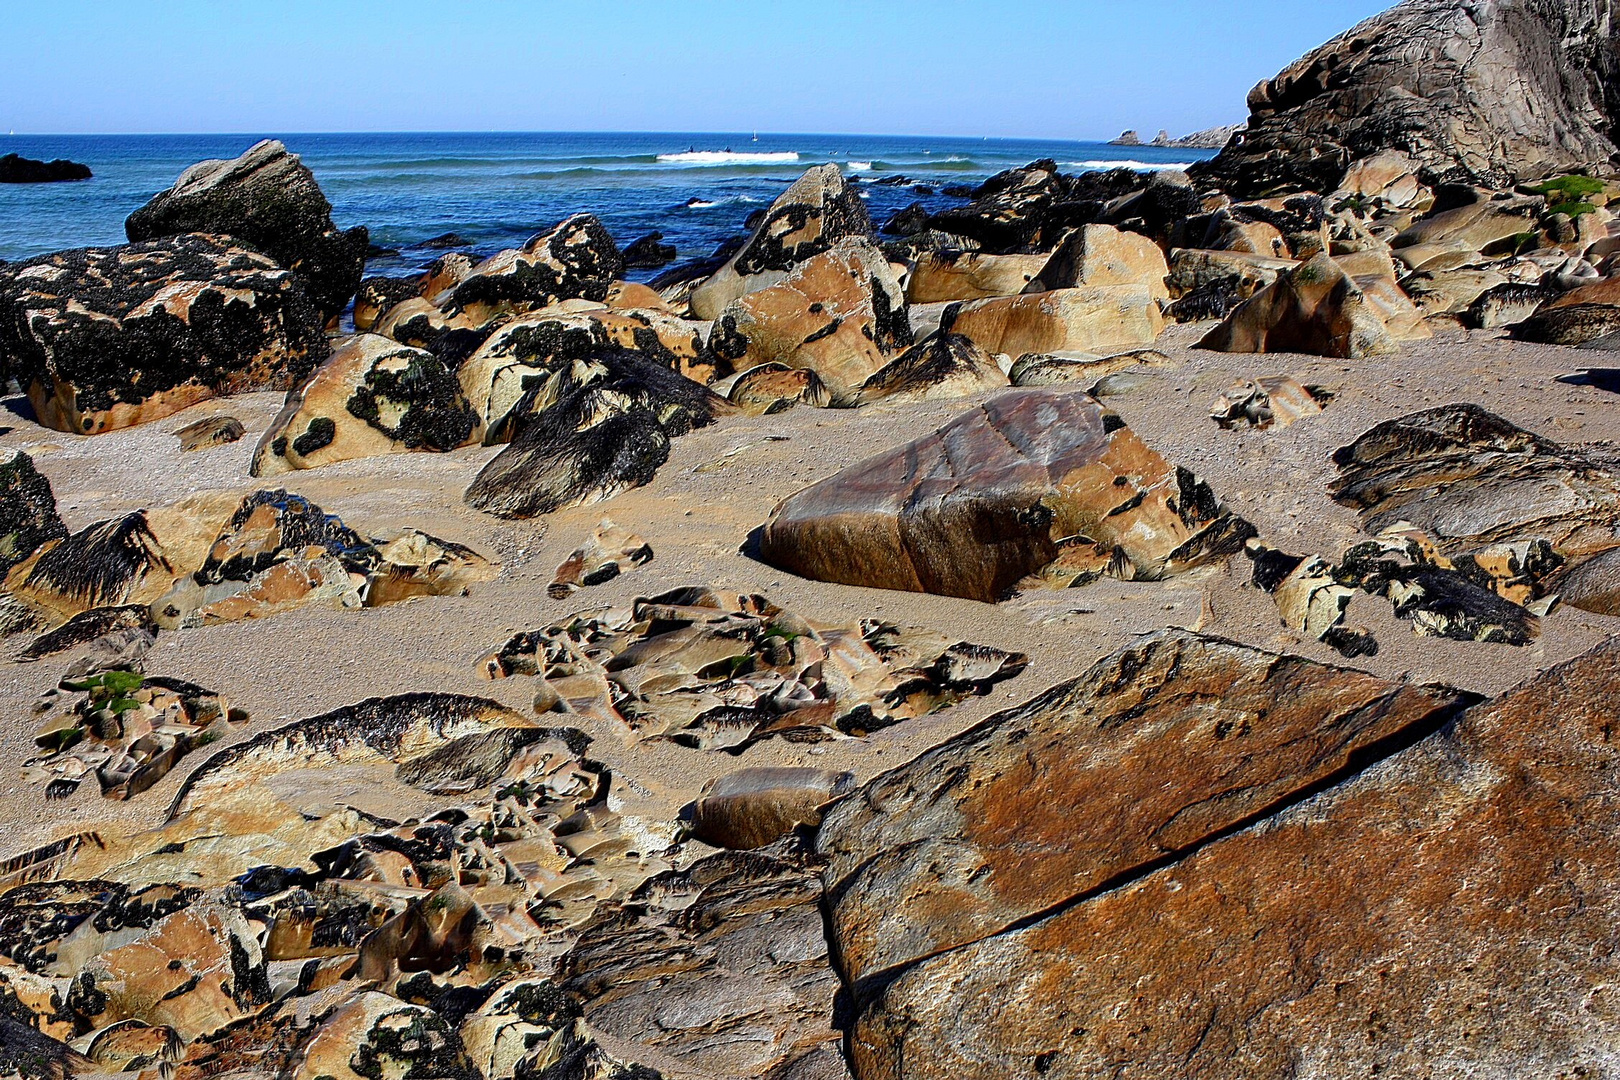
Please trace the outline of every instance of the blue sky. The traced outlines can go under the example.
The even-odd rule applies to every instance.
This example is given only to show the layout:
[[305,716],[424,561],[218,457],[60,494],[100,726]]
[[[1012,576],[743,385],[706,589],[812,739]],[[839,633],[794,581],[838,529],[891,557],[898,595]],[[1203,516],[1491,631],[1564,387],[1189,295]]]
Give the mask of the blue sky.
[[254,3],[219,0],[55,0],[7,4],[0,42],[0,127],[21,133],[483,130],[764,131],[1075,138],[1109,138],[1128,127],[1179,134],[1244,118],[1247,89],[1312,47],[1388,5],[1382,0],[854,0],[467,0],[282,0]]

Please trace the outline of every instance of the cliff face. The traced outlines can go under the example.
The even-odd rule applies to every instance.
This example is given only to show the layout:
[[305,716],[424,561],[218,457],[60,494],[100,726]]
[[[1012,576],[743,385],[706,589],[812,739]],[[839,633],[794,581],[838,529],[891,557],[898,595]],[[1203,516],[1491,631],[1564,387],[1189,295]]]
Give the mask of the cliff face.
[[1283,185],[1331,191],[1353,161],[1383,149],[1411,152],[1435,180],[1460,180],[1500,186],[1577,166],[1604,163],[1616,155],[1615,121],[1620,115],[1620,73],[1613,0],[1407,0],[1325,44],[1251,91],[1249,128],[1228,144],[1219,157],[1195,170],[1200,177],[1244,198]]

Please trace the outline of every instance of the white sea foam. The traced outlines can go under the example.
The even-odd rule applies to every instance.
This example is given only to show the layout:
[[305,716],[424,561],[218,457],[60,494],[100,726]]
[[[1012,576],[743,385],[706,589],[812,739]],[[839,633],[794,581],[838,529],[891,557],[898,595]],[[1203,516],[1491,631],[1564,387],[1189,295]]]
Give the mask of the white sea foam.
[[714,166],[760,164],[785,164],[799,161],[800,155],[796,152],[743,152],[721,151],[690,151],[679,153],[657,155],[658,163],[704,166]]
[[1181,170],[1189,168],[1197,162],[1153,163],[1127,159],[1125,160],[1093,160],[1069,162],[1063,163],[1070,167],[1098,170],[1125,168],[1137,171],[1156,171]]
[[851,172],[867,172],[873,170],[873,163],[865,161],[851,161],[847,164]]

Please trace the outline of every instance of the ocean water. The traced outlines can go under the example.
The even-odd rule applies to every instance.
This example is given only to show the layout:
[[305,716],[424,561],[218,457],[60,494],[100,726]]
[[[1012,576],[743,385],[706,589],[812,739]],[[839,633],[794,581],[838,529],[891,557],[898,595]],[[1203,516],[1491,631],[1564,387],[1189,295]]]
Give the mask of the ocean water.
[[[573,212],[595,212],[622,245],[659,230],[684,259],[708,255],[811,165],[834,162],[859,179],[877,224],[915,200],[940,209],[957,201],[936,192],[943,186],[977,183],[998,171],[1050,157],[1069,170],[1179,167],[1213,155],[1205,151],[1051,141],[817,135],[508,133],[268,134],[302,156],[332,203],[337,224],[370,226],[373,243],[401,254],[372,260],[367,272],[401,276],[428,263],[442,252],[418,246],[424,241],[454,231],[484,255],[518,244]],[[12,261],[67,248],[122,243],[124,219],[196,160],[235,157],[259,138],[250,135],[36,136],[0,136],[0,152],[45,159],[67,158],[90,165],[95,179],[77,183],[0,186],[0,259]],[[874,182],[895,175],[936,190],[933,195]]]

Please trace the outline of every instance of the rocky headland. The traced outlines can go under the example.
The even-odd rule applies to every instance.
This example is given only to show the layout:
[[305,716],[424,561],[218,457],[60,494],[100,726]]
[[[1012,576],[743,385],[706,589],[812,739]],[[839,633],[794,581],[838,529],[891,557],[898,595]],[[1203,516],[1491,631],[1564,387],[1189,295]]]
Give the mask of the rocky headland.
[[1406,0],[1262,83],[1219,156],[1192,171],[1068,173],[1044,160],[874,223],[857,176],[815,165],[713,256],[681,262],[659,233],[616,239],[587,207],[499,253],[445,252],[407,277],[366,276],[367,228],[338,224],[312,172],[276,141],[192,168],[128,218],[129,244],[71,249],[0,267],[0,373],[12,390],[0,443],[0,759],[0,1074],[37,1078],[129,1072],[150,1080],[921,1080],[925,1078],[1614,1076],[1620,1056],[1617,948],[1620,771],[1620,310],[1620,63],[1609,9],[1595,0]]

